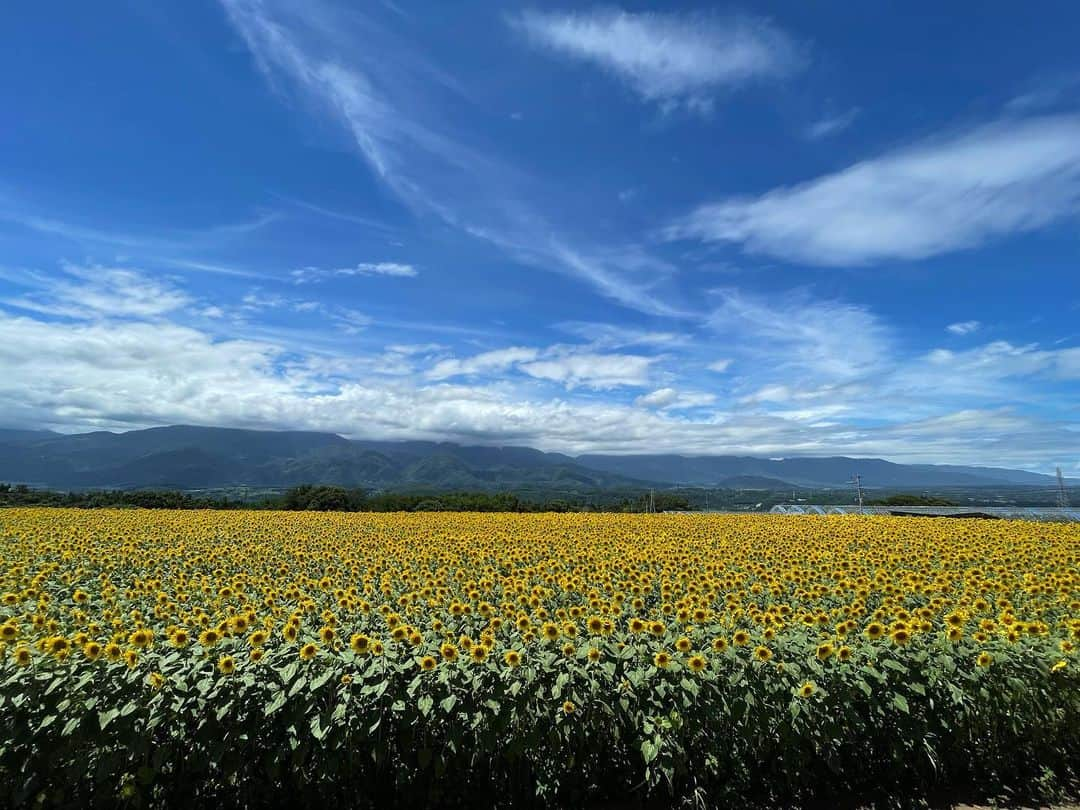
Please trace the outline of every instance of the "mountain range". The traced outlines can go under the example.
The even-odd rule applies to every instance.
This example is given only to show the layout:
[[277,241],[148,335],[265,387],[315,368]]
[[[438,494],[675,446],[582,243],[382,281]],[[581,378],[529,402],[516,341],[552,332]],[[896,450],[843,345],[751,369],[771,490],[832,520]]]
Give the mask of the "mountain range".
[[400,490],[488,490],[539,489],[581,491],[679,485],[750,489],[785,489],[793,486],[823,488],[847,486],[857,472],[866,487],[920,488],[958,486],[1053,486],[1052,476],[1004,468],[897,464],[879,458],[803,457],[772,459],[739,456],[625,455],[586,454],[577,457],[525,447],[465,446],[446,442],[350,440],[328,432],[270,431],[188,426],[170,426],[116,433],[101,431],[79,434],[62,434],[46,431],[0,429],[0,481],[57,489],[134,488],[206,489],[238,486],[286,487],[304,483]]

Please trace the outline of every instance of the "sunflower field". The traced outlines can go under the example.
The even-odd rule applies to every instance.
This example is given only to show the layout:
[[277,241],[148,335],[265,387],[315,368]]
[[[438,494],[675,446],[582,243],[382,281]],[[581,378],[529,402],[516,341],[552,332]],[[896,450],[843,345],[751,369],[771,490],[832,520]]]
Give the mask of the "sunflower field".
[[1015,789],[1045,797],[1075,788],[1080,753],[1080,527],[999,521],[837,516],[407,514],[0,509],[0,806],[260,806],[289,800],[302,806],[691,805],[790,806],[844,796],[852,803],[906,803],[951,790],[987,796]]

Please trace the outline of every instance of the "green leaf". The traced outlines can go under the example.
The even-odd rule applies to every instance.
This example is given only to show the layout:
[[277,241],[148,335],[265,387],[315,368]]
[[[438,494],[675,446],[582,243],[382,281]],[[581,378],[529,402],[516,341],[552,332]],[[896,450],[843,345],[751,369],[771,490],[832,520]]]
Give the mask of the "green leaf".
[[287,694],[288,697],[292,697],[307,685],[307,677],[300,676],[292,685]]
[[114,719],[120,715],[120,711],[114,708],[103,712],[99,712],[98,716],[100,729],[104,730]]
[[892,702],[894,706],[902,712],[906,714],[910,713],[909,706],[905,697],[899,694],[893,696]]
[[283,689],[277,693],[272,700],[267,703],[264,708],[264,715],[268,716],[273,714],[282,708],[286,702],[287,698],[286,694]]
[[417,702],[418,709],[423,716],[428,716],[433,708],[434,702],[433,698],[429,695],[422,695]]
[[655,742],[647,739],[642,742],[640,748],[644,762],[647,764],[651,763],[655,759],[659,752],[659,749]]
[[440,702],[440,708],[446,713],[450,713],[453,709],[457,702],[457,697],[454,695],[449,695]]

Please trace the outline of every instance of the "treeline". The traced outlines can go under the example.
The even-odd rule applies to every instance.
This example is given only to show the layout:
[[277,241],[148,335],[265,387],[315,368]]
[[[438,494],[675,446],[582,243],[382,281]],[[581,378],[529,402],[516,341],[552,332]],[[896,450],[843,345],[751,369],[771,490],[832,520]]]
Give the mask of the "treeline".
[[943,498],[929,496],[909,494],[896,494],[883,499],[872,500],[866,501],[867,505],[886,506],[958,506],[956,502]]
[[[559,499],[526,499],[512,493],[457,492],[419,494],[375,492],[325,485],[302,485],[288,490],[283,494],[254,500],[200,497],[177,491],[161,490],[109,490],[81,492],[58,492],[0,483],[0,506],[40,506],[90,508],[206,509],[276,509],[294,511],[392,512],[452,511],[505,512],[643,512],[648,510],[648,496],[612,498],[597,496],[575,500]],[[684,510],[691,508],[685,497],[658,492],[654,497],[655,511]]]
[[11,485],[0,482],[0,506],[45,506],[87,508],[123,507],[158,509],[228,509],[249,508],[249,505],[239,500],[230,500],[226,497],[218,498],[199,498],[179,491],[155,490],[120,490],[76,492],[64,492],[32,489],[24,485]]
[[[554,499],[526,499],[513,493],[451,492],[432,494],[386,493],[369,493],[363,490],[323,485],[305,485],[288,490],[281,498],[270,502],[269,508],[305,511],[334,511],[407,512],[438,511],[465,512],[645,512],[648,507],[648,498],[644,495],[634,498],[603,499],[599,497],[580,500]],[[658,492],[654,497],[655,511],[686,510],[691,507],[685,497]]]

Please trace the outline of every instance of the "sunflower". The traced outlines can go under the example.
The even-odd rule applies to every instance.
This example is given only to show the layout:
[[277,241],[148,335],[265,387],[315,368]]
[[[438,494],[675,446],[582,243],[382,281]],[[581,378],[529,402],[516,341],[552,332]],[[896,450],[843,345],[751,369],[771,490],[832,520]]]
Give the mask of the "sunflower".
[[872,640],[877,640],[883,637],[886,631],[884,625],[879,622],[873,622],[867,626],[865,630],[865,635]]
[[23,645],[16,648],[13,655],[16,665],[20,667],[28,666],[32,660],[32,654],[30,648],[24,645]]
[[697,654],[690,657],[687,662],[687,666],[692,672],[699,673],[706,669],[707,665],[707,661],[703,655]]
[[558,639],[560,635],[560,629],[554,622],[546,622],[542,625],[541,634],[545,640],[552,642]]
[[149,646],[152,641],[153,637],[152,633],[148,630],[140,628],[130,634],[128,638],[129,645],[137,649],[143,649]]
[[104,654],[108,661],[113,662],[119,661],[123,655],[123,651],[119,644],[115,642],[109,642],[104,649]]
[[818,660],[824,661],[830,658],[835,652],[833,645],[828,642],[817,645],[815,654]]
[[838,648],[836,654],[839,661],[848,661],[852,656],[853,652],[851,647],[845,645]]
[[350,647],[355,654],[359,655],[363,655],[369,652],[371,645],[371,639],[366,634],[360,633],[352,635],[350,639]]
[[976,660],[977,666],[984,668],[989,667],[993,662],[993,657],[989,652],[983,651],[978,655]]
[[562,706],[562,710],[565,715],[569,715],[573,714],[576,710],[575,704],[571,701],[568,700],[563,702]]
[[672,659],[669,653],[664,651],[660,651],[654,654],[653,660],[655,667],[662,669],[666,669],[670,666]]
[[521,664],[522,658],[521,653],[513,648],[505,652],[503,656],[505,662],[507,666],[513,668]]
[[215,629],[211,628],[203,631],[199,636],[199,644],[205,648],[209,648],[214,646],[221,641],[222,635]]
[[596,663],[601,659],[602,655],[601,650],[595,647],[590,647],[587,653],[587,657],[590,662]]
[[61,658],[65,656],[70,652],[71,644],[68,639],[62,636],[55,636],[46,640],[45,647],[47,652],[56,657]]
[[905,646],[911,639],[911,632],[905,628],[896,628],[890,633],[890,637],[893,643],[898,646]]
[[312,660],[317,655],[318,649],[314,643],[309,642],[301,646],[299,650],[299,656],[301,660],[308,661]]
[[249,659],[253,662],[257,663],[257,662],[261,661],[265,654],[265,651],[261,648],[255,648],[250,651],[249,655]]
[[216,664],[218,671],[225,675],[230,675],[234,673],[236,668],[236,663],[234,658],[229,655],[221,656]]
[[750,637],[749,633],[743,630],[739,630],[734,635],[732,641],[737,646],[744,646],[749,643]]
[[432,656],[428,655],[421,658],[419,663],[422,670],[426,672],[434,670],[437,665],[436,659]]
[[139,652],[135,649],[128,649],[123,654],[123,658],[125,663],[129,669],[133,669],[137,667],[139,662]]
[[631,633],[638,634],[643,632],[646,628],[646,624],[641,618],[632,618],[629,623],[629,629]]
[[190,635],[186,629],[182,628],[175,628],[169,636],[169,641],[172,646],[178,648],[184,648],[190,641]]
[[723,637],[718,637],[713,640],[712,645],[712,649],[717,652],[722,652],[727,649],[728,645],[727,639]]
[[97,660],[101,655],[103,651],[102,645],[96,641],[88,641],[83,647],[83,652],[86,658],[92,661]]
[[264,630],[256,630],[249,635],[248,640],[249,647],[255,648],[262,647],[268,639],[268,633]]
[[692,644],[689,638],[685,637],[682,637],[677,640],[675,645],[677,649],[681,652],[688,652],[691,648]]
[[802,698],[806,699],[812,696],[816,691],[817,687],[813,682],[807,681],[799,688],[797,694]]
[[477,644],[472,647],[469,652],[470,656],[474,662],[479,663],[485,661],[488,655],[488,651],[485,646]]
[[773,654],[769,648],[765,646],[757,646],[754,651],[754,657],[761,662],[767,662],[772,658]]

